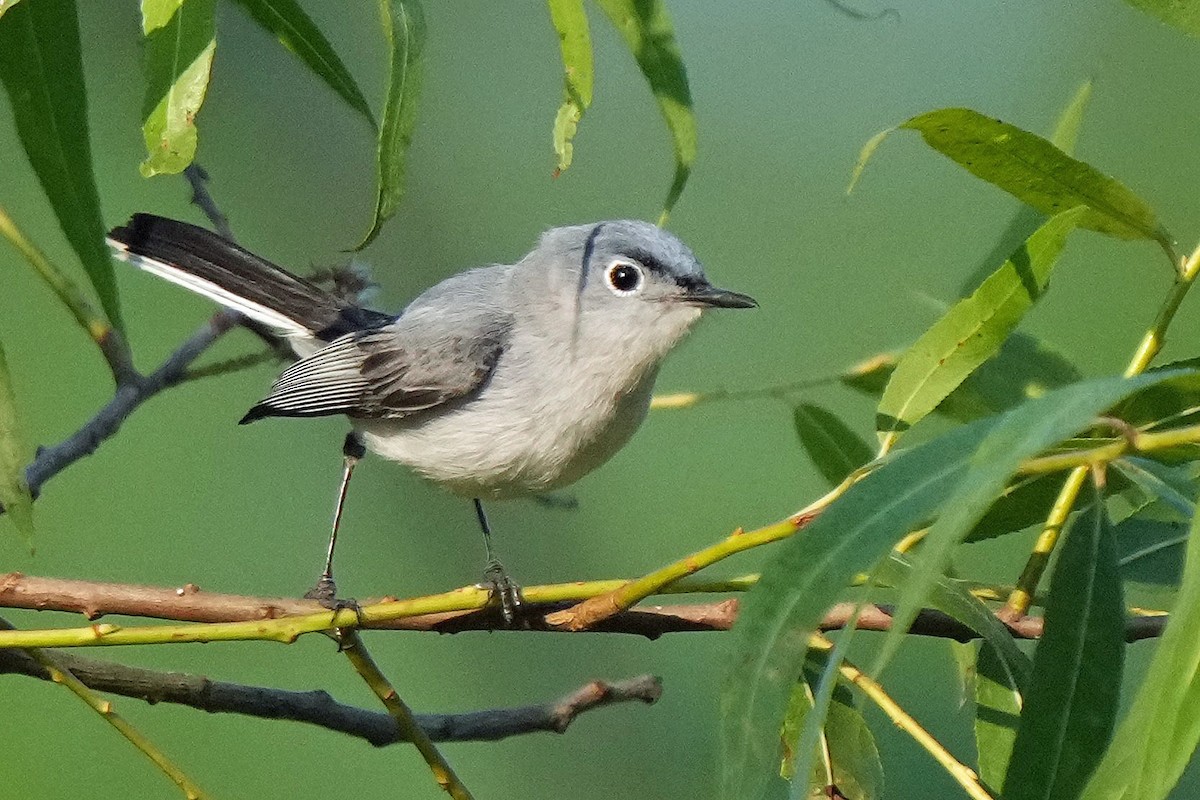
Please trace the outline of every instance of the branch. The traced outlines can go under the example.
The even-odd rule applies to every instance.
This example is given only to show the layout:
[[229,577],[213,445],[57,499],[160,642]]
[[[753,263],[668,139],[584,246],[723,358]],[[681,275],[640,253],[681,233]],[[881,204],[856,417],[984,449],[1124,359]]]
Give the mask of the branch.
[[[199,623],[249,622],[318,613],[323,609],[315,600],[268,598],[206,592],[191,584],[176,588],[103,583],[30,576],[15,572],[0,576],[0,607],[82,613],[90,620],[109,614]],[[605,592],[614,581],[589,582],[526,587],[527,604],[517,626],[506,626],[497,608],[483,607],[429,613],[392,619],[363,620],[363,628],[455,633],[473,630],[567,632],[546,619],[575,601]],[[728,599],[719,602],[664,606],[644,606],[623,612],[598,623],[589,631],[634,634],[653,639],[666,633],[730,630],[738,615],[738,600]],[[918,614],[908,633],[967,642],[979,638],[978,633],[942,612],[927,608]],[[1133,615],[1126,621],[1126,642],[1160,637],[1168,619],[1166,614]],[[862,630],[886,632],[893,626],[889,607],[870,604],[863,609],[856,626]],[[1016,639],[1039,639],[1043,633],[1043,618],[1029,616],[1005,623]],[[844,628],[854,614],[854,603],[834,604],[819,626],[823,632]],[[367,601],[364,606],[386,605],[389,598]]]
[[50,479],[77,461],[95,452],[99,445],[114,435],[131,413],[147,400],[183,379],[190,364],[220,337],[237,323],[238,317],[234,314],[222,311],[216,314],[168,357],[161,366],[148,375],[129,378],[118,387],[114,397],[77,431],[63,441],[50,447],[39,448],[36,458],[26,469],[26,481],[32,494],[37,498],[43,485]]
[[[143,700],[151,704],[162,702],[184,705],[211,713],[234,713],[258,718],[301,722],[356,737],[378,747],[403,742],[390,715],[336,702],[326,691],[290,691],[218,681],[191,674],[144,669],[57,652],[54,658],[90,689]],[[661,682],[656,677],[645,675],[613,683],[595,680],[553,702],[456,714],[416,714],[418,724],[436,742],[492,741],[537,732],[564,733],[578,715],[600,707],[634,701],[652,704],[661,696]],[[0,674],[18,674],[51,681],[50,673],[22,650],[0,650]]]

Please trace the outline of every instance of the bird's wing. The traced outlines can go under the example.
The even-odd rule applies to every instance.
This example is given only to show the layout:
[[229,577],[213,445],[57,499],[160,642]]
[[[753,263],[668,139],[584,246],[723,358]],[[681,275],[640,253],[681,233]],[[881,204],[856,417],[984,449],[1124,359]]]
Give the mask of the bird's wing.
[[289,367],[277,380],[268,396],[248,411],[242,423],[270,416],[308,417],[341,414],[365,418],[399,418],[471,395],[487,381],[503,351],[511,320],[507,314],[486,306],[472,311],[439,303],[409,310],[389,325],[348,334]]

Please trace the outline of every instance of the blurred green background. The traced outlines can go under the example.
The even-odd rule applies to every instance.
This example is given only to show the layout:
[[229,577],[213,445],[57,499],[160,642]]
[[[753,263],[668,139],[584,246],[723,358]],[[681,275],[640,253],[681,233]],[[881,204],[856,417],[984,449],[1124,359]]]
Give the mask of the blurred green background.
[[[1189,250],[1200,214],[1200,44],[1114,0],[1085,4],[892,2],[899,14],[864,22],[824,2],[670,3],[695,99],[701,155],[669,226],[693,246],[715,282],[757,296],[759,311],[713,315],[670,360],[659,378],[659,391],[753,387],[830,373],[864,356],[905,345],[931,323],[989,251],[1018,205],[903,134],[885,142],[853,196],[843,192],[860,145],[873,133],[933,107],[967,106],[1044,133],[1084,78],[1096,79],[1077,153],[1146,197]],[[519,258],[547,226],[621,216],[656,218],[673,169],[666,130],[633,60],[601,14],[592,13],[597,69],[596,101],[580,127],[572,169],[553,181],[550,127],[562,92],[558,45],[544,3],[427,2],[426,80],[401,212],[363,255],[383,287],[378,305],[395,310],[427,285],[470,265]],[[38,553],[32,558],[12,535],[0,536],[0,571],[201,588],[258,595],[297,595],[319,569],[339,466],[343,420],[269,421],[243,429],[234,424],[276,376],[274,365],[188,385],[151,400],[98,453],[51,481],[37,507]],[[588,680],[654,672],[666,682],[659,705],[612,707],[580,718],[566,736],[534,735],[491,744],[449,745],[444,750],[478,797],[711,797],[716,774],[718,695],[726,661],[725,636],[681,633],[653,642],[611,635],[466,634],[446,636],[375,633],[367,641],[408,702],[420,711],[460,711],[552,699]],[[736,528],[762,525],[798,508],[825,488],[797,445],[786,405],[764,400],[655,413],[621,455],[573,488],[576,512],[516,501],[491,508],[500,554],[522,583],[639,575]],[[211,94],[200,116],[200,162],[212,173],[212,189],[244,245],[295,270],[341,262],[368,225],[373,196],[373,132],[233,4],[222,4]],[[326,731],[121,700],[117,706],[217,797],[439,797],[411,748],[379,750]],[[350,596],[426,594],[477,580],[482,558],[471,507],[391,464],[368,459],[355,479],[339,554],[339,586]],[[174,798],[174,787],[62,688],[15,677],[0,680],[0,709],[9,726],[0,746],[0,797]],[[1171,280],[1155,246],[1081,234],[1073,239],[1050,292],[1026,323],[1092,375],[1119,372]],[[135,2],[80,3],[94,158],[106,220],[115,225],[137,210],[200,221],[182,178],[141,179],[139,14]],[[57,443],[110,398],[110,379],[92,346],[12,250],[0,246],[0,327],[30,443]],[[125,649],[90,653],[135,664],[296,689],[326,688],[341,700],[371,707],[373,699],[327,639],[309,636],[291,647],[258,643]],[[972,759],[970,726],[946,642],[912,641],[884,683],[963,759]],[[139,366],[150,370],[212,312],[203,299],[122,267],[118,278]],[[6,106],[0,106],[0,199],[21,226],[60,263],[75,264],[20,149]],[[305,3],[371,98],[382,94],[384,57],[374,4]],[[869,712],[885,759],[888,798],[957,797],[957,788],[895,728]],[[1011,582],[1028,544],[1024,539],[962,550],[958,567],[969,575]],[[840,389],[813,392],[868,435],[872,404]],[[1172,329],[1175,353],[1193,354],[1200,316],[1188,307]],[[251,352],[257,341],[241,330],[227,337],[208,358]],[[79,617],[5,613],[20,627],[79,624]],[[762,552],[715,570],[725,575],[755,569]],[[1131,675],[1138,675],[1152,644],[1130,648]],[[1200,793],[1200,775],[1187,775],[1176,796]]]

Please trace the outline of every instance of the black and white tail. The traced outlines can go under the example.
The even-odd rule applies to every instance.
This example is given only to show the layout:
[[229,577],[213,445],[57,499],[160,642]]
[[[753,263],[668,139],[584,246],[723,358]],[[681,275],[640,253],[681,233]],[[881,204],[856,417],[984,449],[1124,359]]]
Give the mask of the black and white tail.
[[205,296],[254,320],[287,337],[330,339],[354,329],[369,327],[388,317],[351,306],[313,283],[287,272],[211,231],[190,224],[139,212],[126,225],[115,228],[108,234],[108,241],[116,256],[139,268]]

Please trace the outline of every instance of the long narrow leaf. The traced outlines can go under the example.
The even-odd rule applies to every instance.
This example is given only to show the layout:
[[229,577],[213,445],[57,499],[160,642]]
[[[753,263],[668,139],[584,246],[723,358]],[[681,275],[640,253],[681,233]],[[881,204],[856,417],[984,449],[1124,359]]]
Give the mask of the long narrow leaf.
[[1055,216],[1041,227],[1019,248],[969,297],[956,304],[907,351],[900,360],[879,403],[877,426],[883,441],[888,443],[932,411],[977,368],[998,351],[1009,334],[1043,293],[1068,236],[1079,222],[1085,210],[1076,208]]
[[819,472],[830,485],[837,485],[852,472],[872,460],[874,456],[873,450],[835,414],[815,404],[801,404],[793,410],[794,425],[801,443]]
[[974,730],[978,756],[980,779],[995,792],[1002,790],[1016,735],[1023,703],[1022,690],[1015,682],[1011,673],[1005,669],[995,649],[986,643],[981,643],[976,660],[975,696],[976,706]]
[[110,322],[119,329],[123,328],[112,262],[104,240],[105,231],[93,171],[88,131],[87,104],[75,3],[71,0],[43,0],[39,2],[22,2],[9,8],[0,25],[0,77],[7,91],[20,141],[66,237],[79,258]]
[[364,239],[353,249],[361,250],[376,238],[384,222],[396,212],[404,191],[405,162],[416,120],[416,110],[420,90],[425,32],[424,15],[419,0],[380,0],[383,30],[389,47],[389,77],[382,124],[379,131],[377,155],[378,182],[376,204],[372,224]]
[[[929,146],[951,159],[978,177],[1002,189],[1043,213],[1051,215],[1084,204],[1089,210],[1078,224],[1082,227],[1125,239],[1147,239],[1157,242],[1177,265],[1172,237],[1161,224],[1152,208],[1122,183],[1087,164],[1071,157],[1043,138],[1014,126],[965,108],[949,108],[934,111],[911,118],[897,127],[919,132]],[[889,129],[873,137],[864,148],[855,171],[857,177]]]
[[1200,37],[1200,8],[1195,3],[1178,0],[1125,0],[1128,4],[1149,14],[1193,37]]
[[29,489],[25,482],[24,471],[28,459],[28,455],[20,433],[15,401],[11,384],[11,379],[2,346],[0,348],[0,505],[32,552],[33,544],[33,523],[32,500]]
[[579,123],[592,101],[594,69],[593,54],[587,17],[581,0],[548,0],[552,23],[559,38],[564,72],[564,100],[557,113],[553,129],[553,145],[558,158],[556,175],[567,169],[573,159],[573,140]]
[[[994,269],[994,265],[1003,259],[1032,234],[1047,219],[1044,214],[1028,205],[1021,205],[997,240],[991,251],[981,261],[968,277],[961,295],[969,294]],[[1050,143],[1069,156],[1073,155],[1086,109],[1092,93],[1092,82],[1089,78],[1083,82],[1059,116],[1049,139]]]
[[247,9],[253,19],[300,59],[310,70],[374,127],[376,123],[369,104],[352,76],[331,45],[313,21],[295,0],[235,0]]
[[660,108],[672,137],[676,162],[675,174],[658,224],[664,224],[686,185],[696,155],[697,145],[696,123],[687,75],[671,21],[663,0],[596,0],[621,34],[647,80]]
[[901,602],[876,671],[886,662],[944,568],[950,547],[969,531],[1023,460],[1064,440],[1132,392],[1180,374],[1166,373],[1093,380],[1050,392],[999,417],[979,420],[894,456],[852,487],[800,535],[787,540],[764,568],[757,586],[747,595],[733,632],[735,656],[723,690],[721,798],[754,797],[776,759],[781,715],[807,648],[808,638],[835,597],[829,589],[847,585],[855,575],[872,570],[903,535],[942,512],[921,549],[912,577],[902,589]]
[[[943,576],[939,576],[929,594],[928,602],[931,607],[946,614],[979,634],[992,649],[999,668],[1007,675],[1007,684],[1020,688],[1024,686],[1032,669],[1031,661],[1017,645],[1009,629],[1001,623],[990,609],[960,584]],[[902,556],[892,553],[879,566],[873,576],[878,581],[892,585],[899,585],[911,575],[913,569],[910,561]]]
[[1200,742],[1200,638],[1195,634],[1200,628],[1200,515],[1193,520],[1180,590],[1169,621],[1130,709],[1083,794],[1084,800],[1160,800],[1168,796]]
[[1060,442],[1084,427],[1098,415],[1134,392],[1168,379],[1186,379],[1187,373],[1152,373],[1130,379],[1112,378],[1088,381],[1055,391],[1025,404],[1002,416],[995,428],[979,446],[955,491],[945,498],[944,512],[932,526],[915,558],[912,578],[902,588],[892,630],[887,634],[873,667],[877,675],[891,659],[929,592],[947,565],[951,551],[975,526],[996,497],[1004,488],[1022,461]]
[[721,799],[755,798],[776,757],[781,715],[808,648],[808,636],[835,597],[830,588],[845,586],[855,575],[870,570],[900,537],[929,518],[958,482],[972,453],[995,423],[983,419],[893,457],[847,491],[845,495],[808,526],[802,535],[787,540],[762,572],[759,582],[746,596],[733,631],[735,656],[723,688]]
[[1120,691],[1123,660],[1125,611],[1112,528],[1103,503],[1097,498],[1070,528],[1052,579],[1045,617],[1045,632],[1036,650],[1032,676],[1005,781],[1005,800],[1074,800],[1080,795],[1112,734]]

